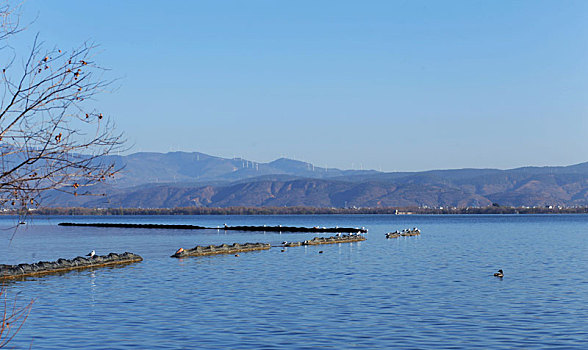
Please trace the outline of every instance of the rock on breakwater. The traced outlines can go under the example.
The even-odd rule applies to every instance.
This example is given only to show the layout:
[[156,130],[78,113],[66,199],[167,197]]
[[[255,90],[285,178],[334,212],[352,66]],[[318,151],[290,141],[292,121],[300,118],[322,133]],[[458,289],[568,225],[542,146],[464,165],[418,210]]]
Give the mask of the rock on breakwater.
[[197,246],[191,249],[185,249],[181,248],[177,251],[170,257],[179,258],[191,256],[202,256],[220,254],[232,254],[241,252],[245,252],[270,249],[271,245],[267,243],[245,243],[243,244],[235,243],[231,245],[225,244],[216,246],[212,245],[208,246]]
[[141,256],[128,252],[120,254],[112,253],[102,256],[97,255],[89,258],[79,256],[72,259],[65,259],[61,258],[56,261],[51,262],[45,261],[41,261],[31,264],[5,265],[0,265],[0,280],[39,275],[55,273],[73,270],[108,266],[138,262],[143,260]]

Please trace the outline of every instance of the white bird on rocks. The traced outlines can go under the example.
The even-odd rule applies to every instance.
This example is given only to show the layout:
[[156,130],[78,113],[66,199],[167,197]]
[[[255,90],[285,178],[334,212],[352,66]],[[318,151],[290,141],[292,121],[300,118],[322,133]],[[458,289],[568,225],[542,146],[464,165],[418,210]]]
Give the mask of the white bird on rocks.
[[91,252],[86,255],[86,256],[90,256],[88,257],[93,258],[95,255],[95,250],[92,250]]

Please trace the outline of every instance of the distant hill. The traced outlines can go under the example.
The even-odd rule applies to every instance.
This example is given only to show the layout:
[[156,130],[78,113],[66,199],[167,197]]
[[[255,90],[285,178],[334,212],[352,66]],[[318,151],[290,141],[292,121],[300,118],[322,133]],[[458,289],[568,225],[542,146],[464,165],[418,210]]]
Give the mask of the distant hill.
[[116,187],[129,187],[152,183],[172,183],[187,182],[192,183],[229,182],[269,175],[283,175],[312,178],[330,178],[339,176],[362,175],[376,174],[376,171],[342,170],[337,169],[316,167],[310,163],[283,158],[267,163],[261,163],[239,158],[230,159],[212,156],[197,152],[190,153],[184,152],[156,153],[141,152],[125,156],[110,156],[111,160],[124,169],[117,178]]
[[239,158],[229,159],[198,153],[174,152],[170,153],[137,153],[127,156],[112,157],[124,170],[116,180],[93,191],[108,193],[107,197],[84,196],[72,197],[55,191],[45,198],[44,205],[52,206],[123,207],[161,208],[195,206],[225,207],[232,206],[388,207],[425,206],[431,207],[446,206],[486,206],[496,203],[509,206],[588,205],[588,163],[562,167],[527,167],[507,170],[489,169],[464,169],[385,173],[374,171],[345,170],[316,167],[309,163],[283,158],[267,163],[259,163]]

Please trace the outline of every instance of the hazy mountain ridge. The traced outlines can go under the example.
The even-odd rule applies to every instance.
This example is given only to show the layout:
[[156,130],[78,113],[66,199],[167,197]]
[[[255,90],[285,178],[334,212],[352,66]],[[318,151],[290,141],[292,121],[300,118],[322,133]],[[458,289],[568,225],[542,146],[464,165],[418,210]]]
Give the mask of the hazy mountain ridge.
[[124,170],[115,182],[103,186],[98,190],[108,193],[108,197],[74,197],[55,192],[46,198],[45,204],[51,206],[126,207],[158,208],[192,206],[228,207],[233,206],[389,207],[420,206],[436,207],[441,206],[485,206],[497,203],[510,206],[577,205],[588,205],[588,163],[562,167],[526,167],[508,170],[488,169],[461,169],[387,173],[314,167],[312,164],[283,158],[267,163],[257,163],[242,159],[228,159],[197,153],[174,152],[170,153],[138,153],[127,156],[116,156],[117,164],[125,166]]
[[142,152],[124,156],[113,156],[109,157],[123,170],[117,177],[116,186],[123,187],[128,187],[152,183],[203,182],[211,181],[216,182],[231,182],[268,175],[286,175],[313,178],[328,178],[360,174],[369,174],[378,173],[374,171],[350,170],[342,170],[331,168],[316,167],[310,163],[283,158],[278,159],[268,163],[261,163],[239,158],[230,159],[212,156],[197,152],[175,152],[165,153]]

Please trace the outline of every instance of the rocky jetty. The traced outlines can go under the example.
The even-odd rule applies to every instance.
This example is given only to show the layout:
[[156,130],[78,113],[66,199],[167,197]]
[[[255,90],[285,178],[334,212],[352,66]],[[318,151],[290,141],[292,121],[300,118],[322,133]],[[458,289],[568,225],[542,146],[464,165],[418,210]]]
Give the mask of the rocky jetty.
[[118,228],[137,228],[160,229],[189,229],[193,230],[216,229],[221,228],[228,231],[245,231],[268,232],[301,232],[324,233],[335,233],[339,232],[344,233],[367,233],[367,229],[363,228],[337,227],[296,227],[277,225],[279,226],[229,226],[225,224],[223,227],[206,227],[194,225],[157,224],[138,224],[116,223],[77,223],[63,222],[58,224],[60,226],[76,226],[95,227]]
[[283,242],[283,247],[291,247],[313,245],[327,244],[346,243],[357,242],[366,240],[366,238],[360,235],[335,235],[337,236],[325,237],[316,237],[310,240],[306,240],[302,242]]
[[79,256],[72,259],[65,259],[61,258],[54,262],[42,261],[31,264],[5,265],[0,265],[0,280],[39,275],[82,269],[133,263],[143,261],[142,257],[136,254],[127,252],[120,254],[112,253],[103,256],[83,257]]
[[265,243],[245,243],[243,244],[235,243],[231,245],[224,244],[216,246],[212,245],[208,246],[197,246],[191,249],[186,249],[180,248],[177,252],[170,256],[176,258],[181,258],[191,256],[202,256],[220,254],[233,254],[241,252],[245,252],[270,249],[272,245]]
[[75,223],[63,222],[58,224],[60,226],[73,226],[94,227],[117,228],[136,228],[159,229],[189,229],[193,230],[198,229],[207,229],[206,227],[194,225],[172,224],[143,224],[121,223]]
[[420,230],[416,227],[412,229],[404,229],[401,231],[397,231],[386,233],[386,238],[391,239],[389,238],[394,238],[410,236],[416,236],[421,234]]
[[337,227],[302,227],[280,226],[282,225],[274,226],[231,226],[225,225],[223,230],[251,231],[274,232],[300,232],[323,233],[367,233],[367,229],[363,228]]

